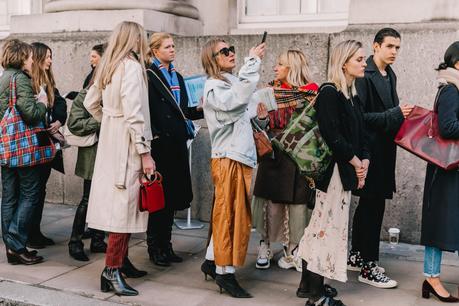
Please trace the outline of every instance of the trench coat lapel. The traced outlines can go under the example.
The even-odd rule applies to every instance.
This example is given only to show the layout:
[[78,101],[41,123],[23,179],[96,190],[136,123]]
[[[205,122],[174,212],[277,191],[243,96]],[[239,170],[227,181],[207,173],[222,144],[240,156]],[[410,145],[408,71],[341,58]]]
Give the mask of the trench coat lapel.
[[[373,56],[368,58],[366,72],[371,73],[370,80],[373,84],[380,98],[386,109],[392,108],[393,106],[391,102],[391,98],[392,94],[388,89],[385,83],[384,77],[382,76],[373,60]],[[392,88],[395,88],[395,81],[392,75],[390,76]]]
[[[156,66],[152,64],[150,68],[154,73],[147,71],[150,76],[152,78],[154,86],[160,91],[167,101],[169,103],[178,111],[181,112],[177,103],[177,102],[173,96],[172,92],[171,92],[166,79],[164,77],[162,73]],[[182,87],[181,90],[183,90]]]

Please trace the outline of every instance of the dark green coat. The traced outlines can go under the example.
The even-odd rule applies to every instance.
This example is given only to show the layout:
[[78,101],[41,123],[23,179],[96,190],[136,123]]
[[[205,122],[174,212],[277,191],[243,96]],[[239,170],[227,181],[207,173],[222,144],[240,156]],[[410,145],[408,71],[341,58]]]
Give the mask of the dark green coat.
[[0,78],[0,118],[3,118],[3,116],[8,107],[10,91],[9,89],[10,79],[13,74],[19,72],[19,73],[16,79],[16,93],[17,97],[16,106],[24,122],[29,125],[37,125],[40,121],[44,123],[46,116],[46,107],[43,103],[38,103],[34,95],[30,77],[26,75],[23,71],[17,69],[9,68],[5,70]]
[[[100,127],[100,123],[93,118],[84,107],[83,103],[87,92],[84,88],[74,100],[72,105],[67,123],[69,131],[76,136],[84,136],[89,135],[95,132],[99,134]],[[92,178],[97,150],[97,143],[90,147],[79,147],[75,171],[75,175],[76,175],[86,180],[91,180]]]

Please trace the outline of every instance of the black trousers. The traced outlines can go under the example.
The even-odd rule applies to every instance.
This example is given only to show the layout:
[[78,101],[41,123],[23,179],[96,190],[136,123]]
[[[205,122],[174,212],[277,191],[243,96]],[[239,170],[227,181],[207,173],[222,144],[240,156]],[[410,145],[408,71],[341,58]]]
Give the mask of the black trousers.
[[379,261],[379,252],[380,234],[385,208],[385,198],[372,198],[360,197],[358,205],[354,215],[352,231],[352,251],[360,251],[362,257],[365,262],[372,261]]
[[153,249],[166,249],[170,246],[172,233],[172,227],[174,220],[174,210],[170,208],[166,205],[164,209],[154,213],[149,214],[147,233],[147,244],[149,253]]
[[44,206],[46,195],[46,187],[48,179],[49,179],[52,168],[52,162],[36,166],[40,168],[40,176],[39,181],[40,189],[38,202],[34,210],[30,221],[29,234],[29,239],[32,240],[36,237],[41,235],[41,231],[40,227]]
[[325,294],[324,277],[311,271],[307,270],[307,263],[302,259],[302,272],[301,279],[299,287],[302,291],[307,292],[308,298],[312,299],[313,301],[317,300]]

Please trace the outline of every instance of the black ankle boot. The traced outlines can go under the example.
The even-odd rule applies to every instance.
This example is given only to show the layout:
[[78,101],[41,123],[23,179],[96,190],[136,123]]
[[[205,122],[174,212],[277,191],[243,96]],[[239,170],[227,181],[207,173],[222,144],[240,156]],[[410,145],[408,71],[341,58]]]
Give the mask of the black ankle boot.
[[304,260],[302,260],[302,271],[301,280],[299,286],[299,287],[296,292],[297,297],[302,298],[308,298],[310,297],[308,277],[307,266],[307,262]]
[[155,265],[167,267],[171,265],[165,253],[162,249],[158,248],[149,248],[148,250],[150,258],[150,262],[151,260]]
[[81,261],[89,261],[89,259],[85,253],[84,250],[84,246],[82,242],[81,241],[77,242],[74,242],[70,241],[68,245],[69,251],[69,255],[76,260]]
[[336,300],[331,297],[321,296],[323,297],[321,297],[317,299],[308,299],[306,302],[305,306],[347,306],[340,300]]
[[234,274],[230,273],[231,274],[216,274],[216,279],[215,277],[216,282],[220,289],[220,293],[222,293],[223,289],[229,293],[232,297],[239,298],[253,298],[251,297],[253,296],[240,286],[236,279]]
[[205,277],[205,280],[207,280],[207,276],[209,276],[213,279],[217,278],[216,277],[216,266],[214,261],[208,260],[207,259],[202,263],[201,267],[201,271],[204,273]]
[[132,264],[127,256],[126,256],[123,261],[123,265],[120,269],[120,272],[127,278],[139,278],[144,276],[148,273],[145,271],[139,270]]
[[133,296],[138,295],[138,291],[129,286],[125,281],[120,272],[120,269],[114,268],[105,267],[101,275],[101,292],[107,292],[113,290],[116,295]]
[[90,251],[93,253],[106,253],[107,245],[104,241],[105,237],[105,232],[103,231],[92,229],[92,234],[90,247]]
[[183,259],[174,253],[176,252],[173,251],[172,244],[173,243],[169,243],[169,244],[165,251],[166,257],[169,262],[179,263],[183,261]]

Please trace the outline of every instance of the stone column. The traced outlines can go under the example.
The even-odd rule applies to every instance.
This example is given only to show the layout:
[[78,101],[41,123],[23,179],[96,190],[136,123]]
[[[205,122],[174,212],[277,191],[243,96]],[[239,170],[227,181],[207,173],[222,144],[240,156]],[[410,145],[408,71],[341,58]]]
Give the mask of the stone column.
[[44,14],[13,17],[11,23],[11,33],[51,33],[74,32],[98,32],[111,31],[120,21],[134,21],[144,26],[147,31],[165,31],[173,34],[184,35],[202,35],[202,23],[199,19],[199,10],[185,0],[137,0],[133,1],[119,0],[48,0],[44,6]]

